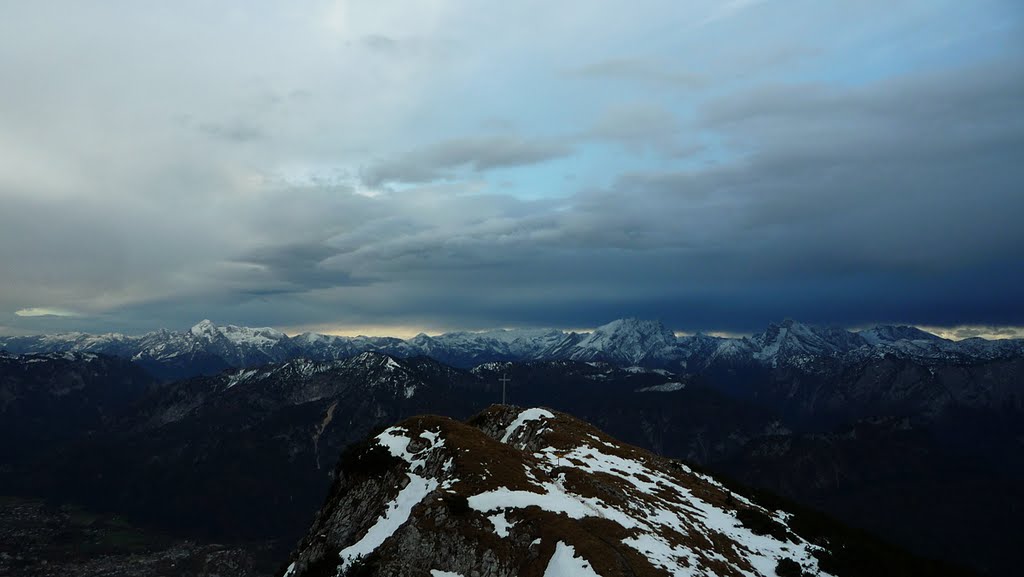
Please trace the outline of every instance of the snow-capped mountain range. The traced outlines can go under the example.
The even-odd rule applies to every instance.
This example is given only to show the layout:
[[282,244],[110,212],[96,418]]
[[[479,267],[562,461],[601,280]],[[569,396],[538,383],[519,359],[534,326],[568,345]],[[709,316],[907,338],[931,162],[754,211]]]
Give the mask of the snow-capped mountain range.
[[422,334],[407,340],[390,337],[350,337],[305,333],[292,337],[274,329],[217,325],[206,319],[184,332],[162,330],[139,336],[75,333],[0,338],[0,350],[16,353],[89,352],[129,358],[164,378],[211,374],[230,367],[249,367],[301,358],[320,361],[341,359],[367,352],[377,352],[399,357],[428,356],[455,366],[472,367],[485,362],[551,360],[603,361],[626,366],[658,367],[678,371],[698,371],[715,364],[756,364],[774,367],[801,364],[821,357],[861,359],[896,356],[924,362],[966,362],[1011,357],[1024,354],[1024,339],[987,341],[979,338],[953,342],[910,326],[880,326],[856,332],[833,327],[818,327],[787,320],[751,337],[725,338],[704,335],[678,336],[655,320],[618,319],[585,334],[551,329],[497,330],[481,332],[455,332],[434,336]]

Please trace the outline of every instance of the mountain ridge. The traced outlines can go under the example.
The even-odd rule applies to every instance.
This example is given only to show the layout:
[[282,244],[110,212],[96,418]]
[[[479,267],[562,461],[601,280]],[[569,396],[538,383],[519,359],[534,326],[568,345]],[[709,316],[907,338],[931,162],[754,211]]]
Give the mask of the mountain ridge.
[[850,539],[848,535],[778,508],[777,500],[767,507],[685,464],[624,444],[582,420],[548,409],[494,405],[464,422],[428,415],[409,418],[350,448],[340,458],[331,492],[281,574],[285,577],[337,575],[542,577],[655,577],[663,575],[774,576],[957,575],[961,571],[909,557],[869,541]]
[[774,366],[798,365],[821,357],[880,358],[889,355],[914,359],[922,363],[988,360],[1024,354],[1024,339],[950,341],[911,326],[883,325],[855,332],[835,327],[819,327],[790,320],[771,324],[763,332],[749,337],[677,336],[659,322],[628,318],[615,320],[588,333],[567,332],[554,329],[521,329],[474,332],[459,331],[435,336],[421,334],[406,340],[390,337],[344,337],[306,332],[292,337],[275,329],[218,325],[206,319],[184,332],[162,330],[140,335],[70,333],[24,337],[0,337],[0,349],[14,353],[89,352],[129,358],[165,380],[214,373],[233,367],[249,367],[301,358],[319,361],[336,360],[368,352],[378,352],[400,357],[429,356],[447,364],[468,368],[487,362],[553,360],[603,361],[622,365],[694,371],[720,363]]

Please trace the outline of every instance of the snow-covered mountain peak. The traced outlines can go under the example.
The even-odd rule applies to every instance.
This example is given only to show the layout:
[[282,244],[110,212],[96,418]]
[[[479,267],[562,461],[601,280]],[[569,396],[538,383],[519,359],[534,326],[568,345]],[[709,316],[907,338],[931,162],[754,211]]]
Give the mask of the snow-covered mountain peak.
[[277,343],[288,338],[284,333],[275,329],[267,327],[253,328],[228,325],[225,327],[220,327],[219,332],[226,338],[236,344],[258,346],[272,346]]
[[189,334],[198,340],[208,343],[225,340],[236,346],[244,348],[251,348],[263,351],[267,350],[289,339],[285,333],[269,327],[245,327],[233,325],[220,326],[205,318],[189,330]]
[[308,344],[320,343],[327,342],[336,338],[330,335],[326,335],[312,332],[304,332],[293,338],[300,342]]
[[394,358],[387,354],[372,351],[368,351],[358,355],[352,359],[353,364],[368,367],[380,368],[389,372],[403,369],[403,366]]
[[198,337],[214,338],[219,333],[217,325],[208,319],[204,319],[190,328],[189,333]]
[[754,358],[775,365],[796,356],[832,356],[850,351],[866,344],[865,340],[857,334],[835,327],[820,327],[801,323],[788,319],[779,324],[773,323],[762,333],[749,339],[759,349],[754,354]]
[[576,360],[606,360],[631,364],[640,364],[646,358],[663,356],[666,350],[676,348],[677,340],[673,332],[665,328],[659,321],[643,320],[632,318],[626,318],[613,321],[596,329],[582,338],[575,346],[576,351],[570,357]]
[[915,327],[902,325],[880,325],[864,330],[860,331],[856,333],[866,340],[869,344],[874,345],[898,342],[899,341],[916,341],[945,342],[943,338]]
[[343,458],[332,494],[293,556],[285,576],[295,577],[352,572],[369,575],[540,575],[564,577],[630,575],[716,575],[727,576],[828,575],[818,563],[827,560],[830,552],[790,528],[790,514],[765,508],[682,464],[624,444],[581,421],[555,411],[494,406],[465,423],[441,417],[414,417],[383,431]]
[[618,336],[625,335],[661,336],[666,334],[674,336],[672,332],[665,328],[661,322],[656,320],[651,320],[639,319],[632,317],[625,318],[614,320],[595,329],[591,335],[602,334]]

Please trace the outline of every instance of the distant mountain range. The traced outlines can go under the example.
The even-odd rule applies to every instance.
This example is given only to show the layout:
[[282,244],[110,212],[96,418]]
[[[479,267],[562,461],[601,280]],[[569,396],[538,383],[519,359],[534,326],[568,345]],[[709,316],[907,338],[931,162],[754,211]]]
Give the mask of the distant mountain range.
[[142,335],[68,333],[38,336],[0,337],[0,350],[16,353],[87,352],[128,358],[164,380],[221,372],[228,368],[250,367],[302,358],[317,361],[337,360],[372,351],[402,358],[427,356],[453,366],[467,368],[488,362],[555,360],[601,361],[627,366],[662,368],[678,372],[698,372],[717,365],[799,366],[821,358],[842,358],[848,361],[888,357],[908,358],[926,364],[989,360],[1024,355],[1024,340],[987,340],[975,338],[954,342],[910,326],[881,326],[857,332],[831,327],[818,327],[787,320],[749,338],[721,338],[702,334],[678,337],[657,321],[619,319],[585,334],[549,329],[454,332],[432,337],[422,334],[407,340],[390,337],[345,337],[308,333],[291,337],[275,329],[219,326],[206,319],[184,332],[162,330]]

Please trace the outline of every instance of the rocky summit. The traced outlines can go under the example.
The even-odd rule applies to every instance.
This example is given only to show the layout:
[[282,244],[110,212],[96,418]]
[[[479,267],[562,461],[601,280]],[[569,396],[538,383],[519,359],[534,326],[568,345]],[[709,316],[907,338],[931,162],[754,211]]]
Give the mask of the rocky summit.
[[336,481],[327,500],[282,573],[288,577],[365,575],[453,577],[656,576],[775,576],[830,575],[829,564],[838,566],[831,541],[803,535],[791,525],[792,514],[763,506],[683,464],[619,442],[580,420],[546,409],[493,406],[465,423],[437,416],[412,417],[347,450],[338,465]]

